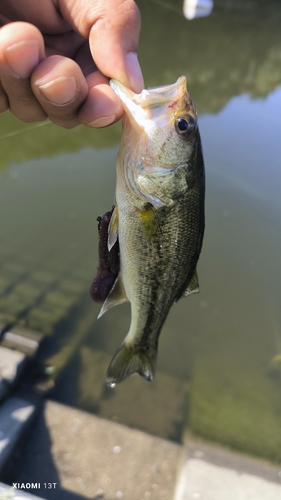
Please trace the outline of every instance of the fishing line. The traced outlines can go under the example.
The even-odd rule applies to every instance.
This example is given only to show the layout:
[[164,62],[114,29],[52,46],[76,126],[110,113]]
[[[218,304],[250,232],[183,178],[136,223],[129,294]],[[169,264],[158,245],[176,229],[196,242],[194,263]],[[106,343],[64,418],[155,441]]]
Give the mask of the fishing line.
[[0,139],[1,140],[15,136],[22,133],[28,132],[28,131],[36,129],[36,128],[48,125],[52,123],[50,120],[46,120],[46,121],[38,123],[34,125],[27,128],[21,130],[17,130],[12,132],[10,132],[1,136]]
[[181,12],[168,3],[162,0],[152,0],[153,3],[160,6],[177,14],[181,14]]

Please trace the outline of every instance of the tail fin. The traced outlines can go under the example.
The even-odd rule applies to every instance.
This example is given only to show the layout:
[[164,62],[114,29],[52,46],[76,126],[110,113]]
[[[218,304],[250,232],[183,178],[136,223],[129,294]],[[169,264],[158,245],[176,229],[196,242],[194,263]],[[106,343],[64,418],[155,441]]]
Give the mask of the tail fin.
[[157,353],[157,347],[153,349],[151,348],[146,351],[141,350],[133,346],[128,346],[123,342],[115,354],[109,366],[106,377],[106,384],[109,386],[114,387],[116,383],[119,383],[131,375],[137,373],[148,381],[152,381],[154,377]]

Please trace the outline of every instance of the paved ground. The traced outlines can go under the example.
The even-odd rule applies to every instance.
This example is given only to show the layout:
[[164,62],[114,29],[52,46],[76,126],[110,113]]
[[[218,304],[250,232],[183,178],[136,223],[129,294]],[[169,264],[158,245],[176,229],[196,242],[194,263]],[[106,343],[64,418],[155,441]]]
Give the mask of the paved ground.
[[267,462],[248,457],[242,454],[235,453],[215,445],[209,444],[193,438],[189,437],[186,442],[184,463],[179,476],[174,500],[274,500],[281,499],[281,467],[275,466]]
[[[181,446],[173,443],[92,415],[48,400],[31,434],[26,447],[9,478],[10,483],[40,483],[41,489],[33,492],[47,499],[58,500],[81,500],[85,498],[111,500],[118,498],[125,500],[169,500],[173,498],[180,460],[183,451]],[[49,488],[43,488],[48,483],[55,485]]]
[[29,494],[20,490],[16,490],[8,485],[4,484],[5,483],[0,483],[0,499],[3,500],[43,500],[39,497],[31,494]]
[[[151,405],[151,391],[157,388],[158,394],[162,394],[162,404],[157,403],[158,418],[154,419],[162,428],[153,428],[154,434],[173,435],[173,427],[178,425],[186,397],[187,388],[168,376],[159,374],[157,385],[148,387],[145,392],[150,395],[147,401],[138,385],[139,379],[131,379],[132,384],[107,396],[90,369],[89,374],[91,382],[86,384],[89,390],[83,392],[84,407],[91,410],[98,403],[103,418],[67,405],[48,400],[44,402],[42,396],[31,388],[13,396],[15,385],[27,364],[28,349],[34,351],[34,339],[29,335],[23,339],[20,334],[20,342],[23,352],[18,352],[5,347],[0,347],[0,482],[0,500],[84,500],[88,498],[96,500],[189,500],[281,500],[281,467],[235,453],[187,435],[183,446],[112,421],[110,415],[120,418],[130,410],[134,418],[130,425],[150,430]],[[108,363],[105,353],[95,353],[101,359],[94,365],[105,372],[104,363]],[[174,405],[168,404],[170,391],[176,392],[178,396]],[[14,346],[18,336],[14,333],[5,341]],[[134,413],[131,409],[136,393],[139,399]],[[69,391],[74,390],[71,382],[63,386]],[[92,362],[93,358],[84,350],[83,355]],[[88,380],[83,376],[83,384]],[[95,391],[89,389],[93,384]],[[116,398],[120,400],[116,407]]]
[[[13,462],[9,474],[4,479],[7,484],[17,483],[19,490],[0,484],[0,500],[36,500],[30,493],[42,499],[55,500],[112,500],[116,499],[131,500],[274,500],[281,498],[281,467],[247,457],[195,439],[189,435],[184,446],[179,445],[95,416],[85,412],[51,401],[47,401],[38,416],[26,444],[21,453],[16,453],[17,460]],[[26,496],[20,488],[25,487]]]

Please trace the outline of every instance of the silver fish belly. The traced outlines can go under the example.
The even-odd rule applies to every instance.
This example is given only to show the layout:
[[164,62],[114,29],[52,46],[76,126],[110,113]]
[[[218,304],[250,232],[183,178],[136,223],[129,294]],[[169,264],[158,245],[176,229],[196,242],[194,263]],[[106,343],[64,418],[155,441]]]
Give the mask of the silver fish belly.
[[126,337],[110,363],[106,378],[107,385],[113,386],[135,372],[150,382],[154,376],[156,363],[158,340],[163,324],[172,305],[183,296],[199,290],[196,268],[202,245],[204,230],[204,198],[205,184],[203,155],[194,105],[186,90],[185,78],[181,77],[176,83],[170,86],[145,90],[137,96],[117,82],[112,82],[112,87],[121,98],[125,111],[124,130],[117,162],[116,206],[110,222],[108,240],[110,249],[118,239],[120,251],[120,272],[103,306],[100,315],[109,308],[127,300],[131,303],[131,326]]

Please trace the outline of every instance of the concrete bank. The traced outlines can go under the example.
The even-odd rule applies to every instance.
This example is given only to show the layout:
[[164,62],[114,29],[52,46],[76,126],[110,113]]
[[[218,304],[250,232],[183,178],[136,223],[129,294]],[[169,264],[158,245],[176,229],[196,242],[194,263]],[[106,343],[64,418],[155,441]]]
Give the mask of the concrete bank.
[[85,498],[111,500],[116,498],[131,499],[172,500],[178,473],[178,469],[183,450],[181,446],[173,443],[95,416],[51,401],[47,401],[31,433],[25,448],[9,474],[9,484],[16,483],[22,485],[29,483],[39,483],[41,489],[33,492],[47,499],[76,500]]
[[[98,417],[88,413],[51,401],[47,401],[38,415],[34,426],[25,445],[5,480],[7,486],[1,485],[0,499],[29,500],[37,498],[55,500],[112,500],[117,499],[132,500],[276,500],[281,497],[281,468],[262,461],[252,459],[188,437],[185,446],[173,443]],[[21,490],[9,487],[15,482]]]
[[0,500],[41,500],[43,499],[39,497],[32,494],[32,495],[23,491],[19,490],[17,490],[11,486],[7,485],[3,483],[0,483]]

